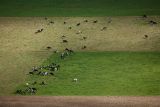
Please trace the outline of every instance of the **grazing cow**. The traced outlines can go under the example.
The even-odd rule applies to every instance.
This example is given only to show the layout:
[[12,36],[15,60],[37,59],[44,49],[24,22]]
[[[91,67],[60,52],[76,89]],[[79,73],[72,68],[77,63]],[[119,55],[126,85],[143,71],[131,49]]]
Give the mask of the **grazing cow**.
[[34,88],[30,88],[32,89],[32,93],[36,94],[35,93],[37,92],[37,89],[33,87]]
[[25,95],[26,93],[24,90],[20,89],[19,88],[16,92],[16,94],[18,94]]
[[75,34],[81,34],[82,32],[83,31],[79,31]]
[[34,72],[38,71],[38,68],[36,67],[32,67],[32,71]]
[[56,67],[55,66],[54,71],[57,71],[59,69]]
[[63,40],[63,43],[67,43],[68,41],[67,40]]
[[72,29],[72,27],[68,27],[68,29]]
[[34,33],[36,34],[41,32],[45,29],[41,29],[39,30],[38,30]]
[[79,80],[76,78],[74,78],[73,81],[76,82]]
[[42,72],[40,71],[36,74],[38,75],[42,75]]
[[58,50],[55,50],[54,53],[58,53]]
[[64,59],[65,55],[64,53],[61,53],[61,59]]
[[88,22],[88,20],[84,20],[84,22]]
[[52,21],[49,22],[52,24],[54,24],[54,22]]
[[147,37],[148,39],[148,35],[144,35],[145,40]]
[[68,52],[69,54],[74,53],[74,51],[70,49],[66,48],[64,51]]
[[46,85],[45,81],[42,81],[40,85]]
[[37,91],[37,89],[35,88],[29,87],[24,91],[30,94],[35,94]]
[[28,73],[33,75],[35,73],[32,72],[30,72]]
[[76,26],[80,26],[80,22],[79,24],[78,22]]
[[56,66],[58,71],[60,69],[60,65],[59,65]]
[[40,29],[41,33],[44,29],[42,29],[44,28]]
[[50,75],[54,75],[55,74],[51,72]]
[[42,31],[38,30],[34,33],[36,34],[41,32]]
[[83,37],[84,40],[88,39],[86,38],[88,37]]
[[147,18],[147,15],[144,14],[142,17],[145,18]]
[[82,49],[86,49],[88,47],[84,46],[83,45]]
[[150,24],[157,24],[157,22],[150,20],[152,21],[149,21]]
[[49,46],[46,47],[48,50],[52,48]]
[[96,20],[94,21],[93,22],[93,23],[97,23],[99,21]]
[[64,23],[65,24],[66,24],[65,20]]
[[65,56],[69,56],[69,51],[64,50],[64,52]]
[[26,83],[26,86],[29,86],[29,83]]
[[62,38],[63,38],[67,37],[63,35]]
[[43,76],[47,76],[48,74],[48,72],[43,72]]
[[107,29],[107,27],[104,27],[100,30],[102,31]]
[[22,90],[21,89],[17,89],[19,90],[16,90],[16,94],[22,94]]
[[38,83],[35,81],[31,84],[34,85]]

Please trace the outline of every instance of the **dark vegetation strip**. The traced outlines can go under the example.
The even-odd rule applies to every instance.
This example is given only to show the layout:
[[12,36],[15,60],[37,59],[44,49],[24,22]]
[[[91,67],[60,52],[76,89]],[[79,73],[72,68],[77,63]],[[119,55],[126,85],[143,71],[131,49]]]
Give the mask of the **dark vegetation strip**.
[[149,15],[160,15],[160,0],[0,0],[0,16],[134,16],[146,14]]

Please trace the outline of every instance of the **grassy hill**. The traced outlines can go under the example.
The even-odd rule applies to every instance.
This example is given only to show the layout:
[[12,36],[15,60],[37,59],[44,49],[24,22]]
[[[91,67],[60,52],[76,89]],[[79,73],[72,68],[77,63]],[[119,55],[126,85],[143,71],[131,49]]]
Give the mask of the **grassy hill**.
[[149,15],[160,15],[160,1],[158,0],[0,0],[0,16],[122,16],[128,16],[148,14]]

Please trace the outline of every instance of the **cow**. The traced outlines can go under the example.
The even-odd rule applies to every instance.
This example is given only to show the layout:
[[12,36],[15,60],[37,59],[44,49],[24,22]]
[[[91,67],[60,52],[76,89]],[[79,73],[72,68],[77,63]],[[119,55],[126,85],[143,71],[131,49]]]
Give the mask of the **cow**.
[[50,75],[54,75],[55,74],[51,72]]
[[88,20],[84,20],[84,22],[88,22]]
[[150,24],[157,24],[157,22],[150,20],[152,21],[149,21]]
[[46,85],[45,81],[42,81],[40,85]]
[[82,49],[86,49],[88,47],[84,46],[83,45]]
[[55,24],[53,23],[55,22],[51,21],[48,23]]
[[79,79],[75,78],[74,77],[73,82],[77,82],[78,80]]
[[32,72],[30,72],[28,73],[33,75],[35,73]]
[[93,23],[97,23],[99,21],[96,20],[94,21],[93,22]]
[[101,28],[101,31],[108,29],[106,28],[108,27],[105,27]]
[[68,29],[72,29],[72,27],[68,27]]
[[46,47],[48,50],[52,48],[53,47],[48,46]]
[[76,26],[80,26],[80,22],[79,24],[78,22]]
[[63,40],[63,43],[68,43],[68,41],[67,40]]
[[144,35],[144,39],[148,38],[148,35]]
[[145,18],[147,18],[147,15],[144,14],[142,17]]
[[65,55],[64,53],[61,53],[61,59],[64,59]]
[[35,34],[42,32],[44,29],[43,28],[41,29],[36,31]]

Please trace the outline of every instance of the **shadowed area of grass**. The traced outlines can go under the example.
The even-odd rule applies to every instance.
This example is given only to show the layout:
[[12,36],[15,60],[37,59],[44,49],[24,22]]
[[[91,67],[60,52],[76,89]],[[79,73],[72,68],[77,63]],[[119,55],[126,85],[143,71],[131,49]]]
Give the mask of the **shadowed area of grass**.
[[[38,91],[37,95],[103,95],[111,95],[115,96],[120,95],[135,95],[137,96],[160,95],[160,84],[159,86],[160,80],[160,52],[76,52],[75,54],[70,56],[63,60],[60,59],[59,54],[54,54],[46,60],[43,65],[51,64],[49,63],[55,62],[61,65],[60,70],[55,73],[55,76],[40,76],[34,75],[28,76],[27,82],[31,83],[36,80],[39,84],[44,79],[48,85],[42,86],[38,84],[34,86],[37,87]],[[74,77],[78,79],[78,82],[73,82]]]
[[0,16],[120,16],[141,15],[145,14],[152,15],[160,15],[160,5],[159,7],[160,1],[158,0],[0,0]]

